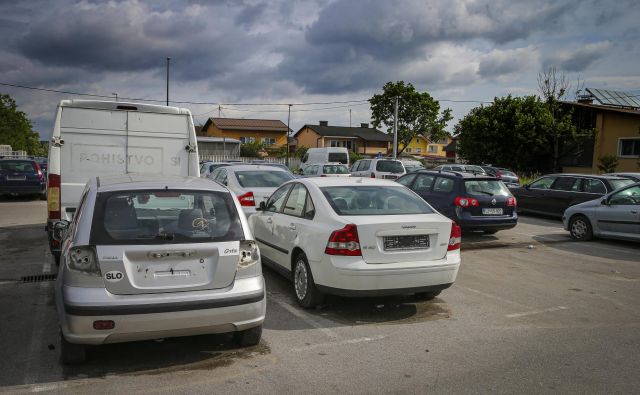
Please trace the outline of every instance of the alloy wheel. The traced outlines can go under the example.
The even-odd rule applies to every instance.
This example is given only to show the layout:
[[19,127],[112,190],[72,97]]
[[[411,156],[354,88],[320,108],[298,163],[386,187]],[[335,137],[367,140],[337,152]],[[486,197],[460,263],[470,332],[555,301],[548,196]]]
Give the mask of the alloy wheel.
[[580,239],[584,238],[587,232],[587,225],[583,219],[576,219],[575,221],[574,219],[571,229],[571,231],[575,238]]
[[294,275],[294,283],[296,295],[299,300],[303,300],[307,295],[308,279],[308,275],[305,263],[303,260],[299,260],[296,264]]

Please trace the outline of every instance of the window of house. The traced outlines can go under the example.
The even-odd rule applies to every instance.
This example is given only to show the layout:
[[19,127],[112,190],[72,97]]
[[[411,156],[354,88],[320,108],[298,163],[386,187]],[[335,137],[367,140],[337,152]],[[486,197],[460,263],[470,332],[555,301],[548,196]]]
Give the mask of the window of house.
[[445,145],[447,144],[447,140],[446,138],[444,139],[438,140],[436,143],[436,144]]
[[421,148],[416,148],[416,152],[415,150],[416,153],[421,153]]
[[276,143],[276,139],[274,138],[262,138],[262,143],[268,146],[271,145],[275,145]]
[[437,153],[437,146],[433,145],[429,145],[431,146],[428,146],[428,152],[431,153]]
[[253,143],[255,143],[255,137],[250,137],[242,136],[244,137],[240,137],[240,139],[239,139],[242,144]]
[[419,145],[420,141],[417,137],[416,142],[417,145],[418,143]]
[[625,138],[619,140],[619,144],[618,155],[620,157],[640,157],[640,138]]
[[407,149],[406,147],[406,152],[409,153],[413,152],[412,151],[412,150],[409,146]]

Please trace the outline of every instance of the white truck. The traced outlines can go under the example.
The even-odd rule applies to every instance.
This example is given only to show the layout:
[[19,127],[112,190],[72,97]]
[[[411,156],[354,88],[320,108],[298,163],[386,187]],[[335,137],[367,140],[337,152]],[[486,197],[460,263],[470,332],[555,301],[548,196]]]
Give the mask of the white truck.
[[319,164],[331,162],[340,163],[349,167],[349,152],[347,148],[341,147],[325,147],[323,148],[309,148],[305,154],[301,161],[301,170],[312,164]]
[[191,114],[188,109],[155,105],[107,101],[73,100],[62,100],[58,107],[52,135],[49,144],[48,173],[48,214],[47,227],[51,251],[58,262],[61,245],[52,238],[51,224],[59,219],[72,220],[86,183],[91,177],[133,173],[168,175],[199,176],[199,167],[196,136]]

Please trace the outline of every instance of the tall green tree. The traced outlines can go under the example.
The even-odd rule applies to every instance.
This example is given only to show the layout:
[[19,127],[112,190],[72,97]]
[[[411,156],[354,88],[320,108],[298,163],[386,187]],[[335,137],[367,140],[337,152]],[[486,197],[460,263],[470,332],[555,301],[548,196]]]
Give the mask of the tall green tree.
[[10,96],[6,94],[0,94],[0,145],[9,144],[13,150],[25,150],[29,155],[42,156],[47,156],[46,148],[40,142],[39,134],[32,129],[32,124],[24,112],[18,110],[15,100]]
[[423,136],[432,141],[440,140],[446,136],[445,126],[452,119],[451,110],[447,108],[440,112],[440,104],[428,92],[418,92],[410,82],[406,84],[403,80],[396,82],[388,82],[384,85],[382,94],[375,94],[370,100],[373,124],[377,128],[384,124],[388,133],[393,134],[395,99],[398,98],[398,118],[397,122],[398,138],[398,146],[404,146],[397,151],[399,155],[416,136]]

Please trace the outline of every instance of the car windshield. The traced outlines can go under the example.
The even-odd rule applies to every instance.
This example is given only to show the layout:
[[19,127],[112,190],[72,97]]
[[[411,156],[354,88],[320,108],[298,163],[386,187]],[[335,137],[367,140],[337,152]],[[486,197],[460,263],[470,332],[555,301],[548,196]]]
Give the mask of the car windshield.
[[397,215],[428,214],[434,212],[429,205],[420,198],[404,187],[359,186],[355,185],[337,186],[320,188],[324,195],[336,213],[341,216],[358,215]]
[[349,173],[349,169],[344,165],[324,165],[323,168],[323,173],[326,174],[347,174]]
[[634,181],[630,179],[610,179],[609,181],[614,189],[615,190],[619,189],[630,184],[634,183]]
[[15,161],[5,160],[0,162],[0,170],[5,172],[24,173],[33,173],[36,171],[33,162],[27,161]]
[[264,170],[253,170],[249,171],[241,171],[235,172],[236,177],[241,187],[246,188],[274,188],[278,187],[285,182],[294,178],[289,172]]
[[402,173],[405,171],[403,166],[400,161],[390,160],[379,160],[376,165],[376,171],[384,172],[397,173]]
[[507,188],[502,181],[496,180],[464,180],[465,191],[467,195],[474,196],[511,196],[511,194]]
[[93,226],[90,238],[92,244],[161,244],[215,242],[240,240],[244,237],[240,220],[231,195],[225,192],[169,190],[121,191],[98,194],[93,219]]

